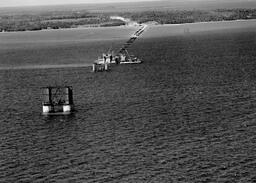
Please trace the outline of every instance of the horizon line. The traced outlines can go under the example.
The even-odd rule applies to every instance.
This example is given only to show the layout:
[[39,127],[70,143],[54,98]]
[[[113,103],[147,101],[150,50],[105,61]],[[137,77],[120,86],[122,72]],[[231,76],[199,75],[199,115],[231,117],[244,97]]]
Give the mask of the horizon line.
[[138,1],[132,0],[125,0],[127,1],[115,2],[111,1],[101,2],[90,2],[80,3],[82,2],[76,3],[66,3],[60,4],[62,3],[50,4],[36,4],[38,5],[33,4],[29,5],[30,4],[25,5],[21,5],[7,6],[0,6],[0,8],[13,8],[30,7],[40,7],[45,6],[43,7],[56,6],[61,6],[78,5],[87,5],[85,4],[92,5],[106,4],[110,4],[127,3],[132,3],[149,2],[158,2],[169,1],[167,0],[142,0]]

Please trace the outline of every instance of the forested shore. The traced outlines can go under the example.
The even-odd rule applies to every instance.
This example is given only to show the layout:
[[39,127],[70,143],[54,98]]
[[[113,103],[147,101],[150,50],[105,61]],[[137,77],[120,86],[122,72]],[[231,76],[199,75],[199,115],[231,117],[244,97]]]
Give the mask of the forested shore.
[[23,13],[25,14],[17,13],[0,13],[0,32],[23,31],[33,31],[47,29],[74,28],[82,26],[89,27],[95,27],[118,26],[125,25],[126,22],[119,20],[115,20],[111,19],[111,16],[121,16],[125,18],[128,18],[139,23],[153,22],[157,24],[175,24],[190,23],[199,22],[222,21],[226,21],[242,19],[256,19],[256,9],[219,9],[215,10],[169,10],[159,11],[115,12],[90,12],[86,10],[76,11],[49,11],[37,13]]

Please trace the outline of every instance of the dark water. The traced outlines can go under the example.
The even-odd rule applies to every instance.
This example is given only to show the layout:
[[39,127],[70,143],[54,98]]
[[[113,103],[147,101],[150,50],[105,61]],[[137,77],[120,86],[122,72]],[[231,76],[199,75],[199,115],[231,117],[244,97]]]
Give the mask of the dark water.
[[[144,63],[140,65],[131,65],[113,67],[110,73],[91,73],[89,69],[85,67],[69,68],[0,70],[0,93],[1,104],[0,135],[0,182],[251,182],[256,181],[255,169],[256,165],[256,57],[256,36],[255,31],[245,32],[229,32],[210,33],[152,39],[142,39],[135,43],[132,52],[144,59]],[[45,117],[41,116],[40,87],[54,84],[63,84],[72,85],[74,90],[74,99],[77,111],[73,116],[66,116]]]

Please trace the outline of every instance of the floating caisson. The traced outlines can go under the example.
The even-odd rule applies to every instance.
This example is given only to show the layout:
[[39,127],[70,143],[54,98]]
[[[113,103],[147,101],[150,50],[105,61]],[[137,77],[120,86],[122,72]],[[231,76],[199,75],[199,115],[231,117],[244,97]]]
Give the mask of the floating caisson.
[[74,110],[73,94],[73,90],[71,86],[49,86],[47,87],[43,87],[42,90],[43,97],[42,106],[42,114],[47,115],[62,115],[71,114]]

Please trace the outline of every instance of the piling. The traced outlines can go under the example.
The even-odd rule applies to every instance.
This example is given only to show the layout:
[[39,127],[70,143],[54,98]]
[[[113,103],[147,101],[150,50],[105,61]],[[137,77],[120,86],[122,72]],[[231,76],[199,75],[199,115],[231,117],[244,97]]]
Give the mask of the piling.
[[108,71],[109,69],[109,65],[106,61],[105,63],[99,63],[101,64],[95,63],[93,63],[92,68],[92,72],[99,72]]
[[103,70],[108,71],[108,65],[105,61],[104,68],[105,69]]
[[96,72],[96,63],[93,63],[92,67],[92,71],[95,72]]

